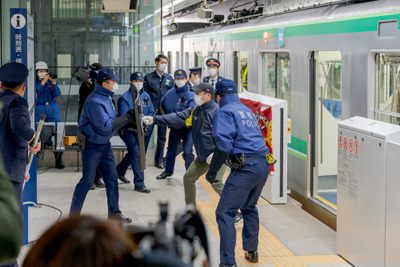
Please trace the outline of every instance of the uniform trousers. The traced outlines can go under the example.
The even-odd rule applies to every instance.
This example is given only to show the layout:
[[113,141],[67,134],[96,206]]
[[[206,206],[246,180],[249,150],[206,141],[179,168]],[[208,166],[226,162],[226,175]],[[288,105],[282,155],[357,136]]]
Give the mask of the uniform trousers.
[[119,210],[118,202],[119,198],[118,184],[117,175],[114,157],[111,147],[110,141],[103,145],[87,142],[88,143],[86,148],[81,150],[82,156],[82,177],[75,188],[71,204],[70,215],[80,215],[85,198],[93,183],[96,173],[96,169],[98,168],[106,186],[107,201],[109,214],[113,214]]
[[185,162],[186,171],[194,160],[193,149],[193,143],[191,134],[190,130],[186,128],[176,129],[171,128],[170,130],[166,160],[165,172],[169,174],[173,174],[174,172],[175,159],[177,154],[177,148],[182,139],[183,147],[183,158]]
[[14,187],[15,192],[18,203],[18,204],[20,208],[21,216],[23,213],[23,182],[21,183],[13,181],[11,181]]
[[134,176],[134,182],[135,188],[140,188],[145,186],[144,181],[144,172],[140,170],[140,157],[138,140],[135,133],[131,131],[125,131],[123,135],[120,136],[126,145],[128,152],[124,157],[122,161],[117,165],[117,170],[118,176],[125,176],[127,169],[131,164]]
[[227,179],[218,205],[216,211],[216,217],[220,235],[220,263],[225,264],[236,264],[235,260],[236,230],[234,225],[236,212],[239,208],[243,216],[243,228],[242,232],[243,246],[243,250],[248,251],[256,251],[258,246],[259,222],[258,210],[256,204],[268,177],[269,167],[264,156],[247,156],[246,161],[246,165],[239,169],[232,169],[230,174]]
[[[199,177],[204,174],[208,172],[210,166],[207,162],[203,162],[196,158],[189,167],[183,177],[184,186],[185,198],[186,205],[192,204],[196,207],[196,188],[195,184]],[[212,186],[215,192],[219,195],[221,195],[225,184],[222,183],[222,179],[226,169],[225,165],[222,165],[220,169],[217,173],[216,179]]]

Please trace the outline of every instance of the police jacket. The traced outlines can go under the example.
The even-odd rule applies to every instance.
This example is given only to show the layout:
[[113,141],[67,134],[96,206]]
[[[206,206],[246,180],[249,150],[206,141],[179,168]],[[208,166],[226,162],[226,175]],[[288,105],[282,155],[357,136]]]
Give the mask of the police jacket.
[[[134,108],[131,90],[130,89],[123,94],[121,96],[118,100],[118,116],[121,116],[126,114],[129,110]],[[155,111],[151,100],[149,95],[142,89],[140,90],[140,94],[142,102],[142,112],[144,116],[153,116],[154,112]],[[134,131],[133,129],[130,130]]]
[[213,119],[219,108],[215,101],[211,100],[206,103],[200,106],[193,107],[180,112],[163,115],[159,115],[154,117],[154,123],[161,125],[166,125],[175,128],[190,127],[191,125],[192,129],[191,132],[197,157],[201,161],[205,162],[209,155],[214,151],[215,145],[214,141],[212,137],[212,131]]
[[113,92],[96,83],[95,89],[88,97],[84,105],[81,116],[79,121],[78,130],[84,134],[89,142],[103,145],[107,143],[114,134],[113,130],[113,120],[116,116],[115,110],[112,102],[112,98]]
[[237,94],[229,94],[221,98],[220,103],[220,108],[214,117],[212,134],[216,144],[221,150],[228,152],[230,156],[241,153],[245,153],[247,155],[259,155],[265,157],[268,152],[265,142],[260,130],[257,118],[251,110],[241,103]]
[[144,85],[144,90],[150,95],[154,108],[158,109],[160,106],[160,102],[162,98],[163,98],[167,91],[174,87],[174,80],[172,76],[166,73],[163,73],[161,79],[156,70],[155,71],[150,73],[145,76],[143,87]]
[[179,88],[174,88],[173,90],[169,90],[166,94],[161,101],[161,105],[164,110],[165,110],[167,114],[172,113],[179,112],[196,105],[194,101],[194,92],[191,92],[188,87],[187,82],[183,87]]
[[28,102],[21,96],[9,90],[6,90],[0,94],[0,105],[2,105],[0,119],[0,149],[6,170],[10,180],[20,183],[22,183],[24,179],[28,153],[28,143],[34,140],[35,132],[30,127],[31,123],[28,110]]
[[53,85],[51,81],[49,80],[46,81],[45,85],[41,85],[41,80],[37,80],[36,85],[37,98],[36,99],[36,105],[47,105],[56,104],[56,98],[61,95],[61,92],[57,84]]

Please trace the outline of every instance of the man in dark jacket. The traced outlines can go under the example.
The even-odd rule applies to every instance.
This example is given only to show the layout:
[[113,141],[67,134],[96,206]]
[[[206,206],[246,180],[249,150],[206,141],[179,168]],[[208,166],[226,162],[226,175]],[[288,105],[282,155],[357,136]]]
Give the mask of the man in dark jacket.
[[[194,90],[196,94],[194,99],[197,106],[185,110],[181,112],[155,116],[154,118],[149,116],[144,118],[144,122],[148,124],[167,125],[175,128],[192,127],[191,132],[192,137],[197,157],[188,168],[183,178],[185,195],[185,201],[187,205],[191,204],[196,205],[196,190],[195,183],[201,175],[205,174],[209,169],[209,163],[207,163],[207,158],[211,155],[215,148],[214,142],[212,138],[212,128],[213,118],[218,109],[218,105],[215,101],[211,101],[214,95],[214,88],[209,84],[203,83],[196,86]],[[212,185],[213,188],[220,196],[224,187],[222,180],[225,170],[223,165],[218,172],[216,180]]]
[[[144,89],[150,96],[152,102],[155,109],[160,111],[160,107],[161,99],[165,96],[166,92],[174,87],[174,80],[172,76],[164,72],[166,70],[168,62],[168,58],[164,55],[158,55],[155,60],[156,70],[146,75],[144,79]],[[164,126],[158,126],[157,139],[157,145],[155,153],[154,164],[157,168],[164,169],[163,160],[164,150],[166,139],[166,132],[167,128]],[[154,127],[149,127],[149,135],[151,135]]]

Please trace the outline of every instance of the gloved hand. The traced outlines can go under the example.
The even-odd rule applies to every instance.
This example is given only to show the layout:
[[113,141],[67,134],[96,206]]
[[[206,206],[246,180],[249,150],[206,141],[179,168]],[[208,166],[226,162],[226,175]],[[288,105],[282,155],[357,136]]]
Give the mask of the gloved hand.
[[126,114],[129,120],[130,123],[135,122],[135,111],[134,109],[130,109]]
[[209,170],[206,175],[206,179],[210,184],[214,183],[216,178],[217,172],[210,170]]
[[154,120],[153,122],[153,117],[151,116],[144,116],[142,119],[142,120],[145,125],[149,125],[153,124]]
[[207,157],[206,162],[206,163],[211,164],[211,161],[214,153],[212,153]]

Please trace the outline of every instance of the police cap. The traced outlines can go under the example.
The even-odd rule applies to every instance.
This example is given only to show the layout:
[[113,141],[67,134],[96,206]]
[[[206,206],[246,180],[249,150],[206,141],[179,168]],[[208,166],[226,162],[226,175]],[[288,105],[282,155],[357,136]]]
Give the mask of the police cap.
[[218,68],[220,67],[220,63],[218,59],[212,58],[211,58],[207,60],[206,63],[207,67],[213,66],[217,66]]
[[192,73],[196,75],[196,74],[201,75],[202,71],[202,68],[200,67],[194,67],[189,69],[190,73]]
[[13,63],[8,63],[3,65],[0,69],[0,80],[3,84],[4,86],[9,88],[13,88],[24,83],[27,78],[29,74],[29,72],[27,68],[24,64],[20,63],[12,62]]
[[228,79],[224,79],[218,82],[217,81],[216,88],[216,92],[217,94],[222,93],[237,93],[237,87],[233,80]]
[[131,81],[138,80],[144,80],[142,72],[135,72],[131,74],[130,79]]
[[194,88],[193,90],[195,93],[199,92],[203,92],[210,93],[213,97],[215,92],[215,91],[213,86],[208,83],[201,83],[195,87]]
[[98,72],[97,76],[97,80],[100,81],[108,80],[119,81],[119,79],[115,74],[114,70],[110,68],[106,67],[104,67]]
[[179,70],[176,70],[174,74],[174,78],[183,78],[187,79],[187,75],[185,71],[186,70],[181,69],[177,69]]

